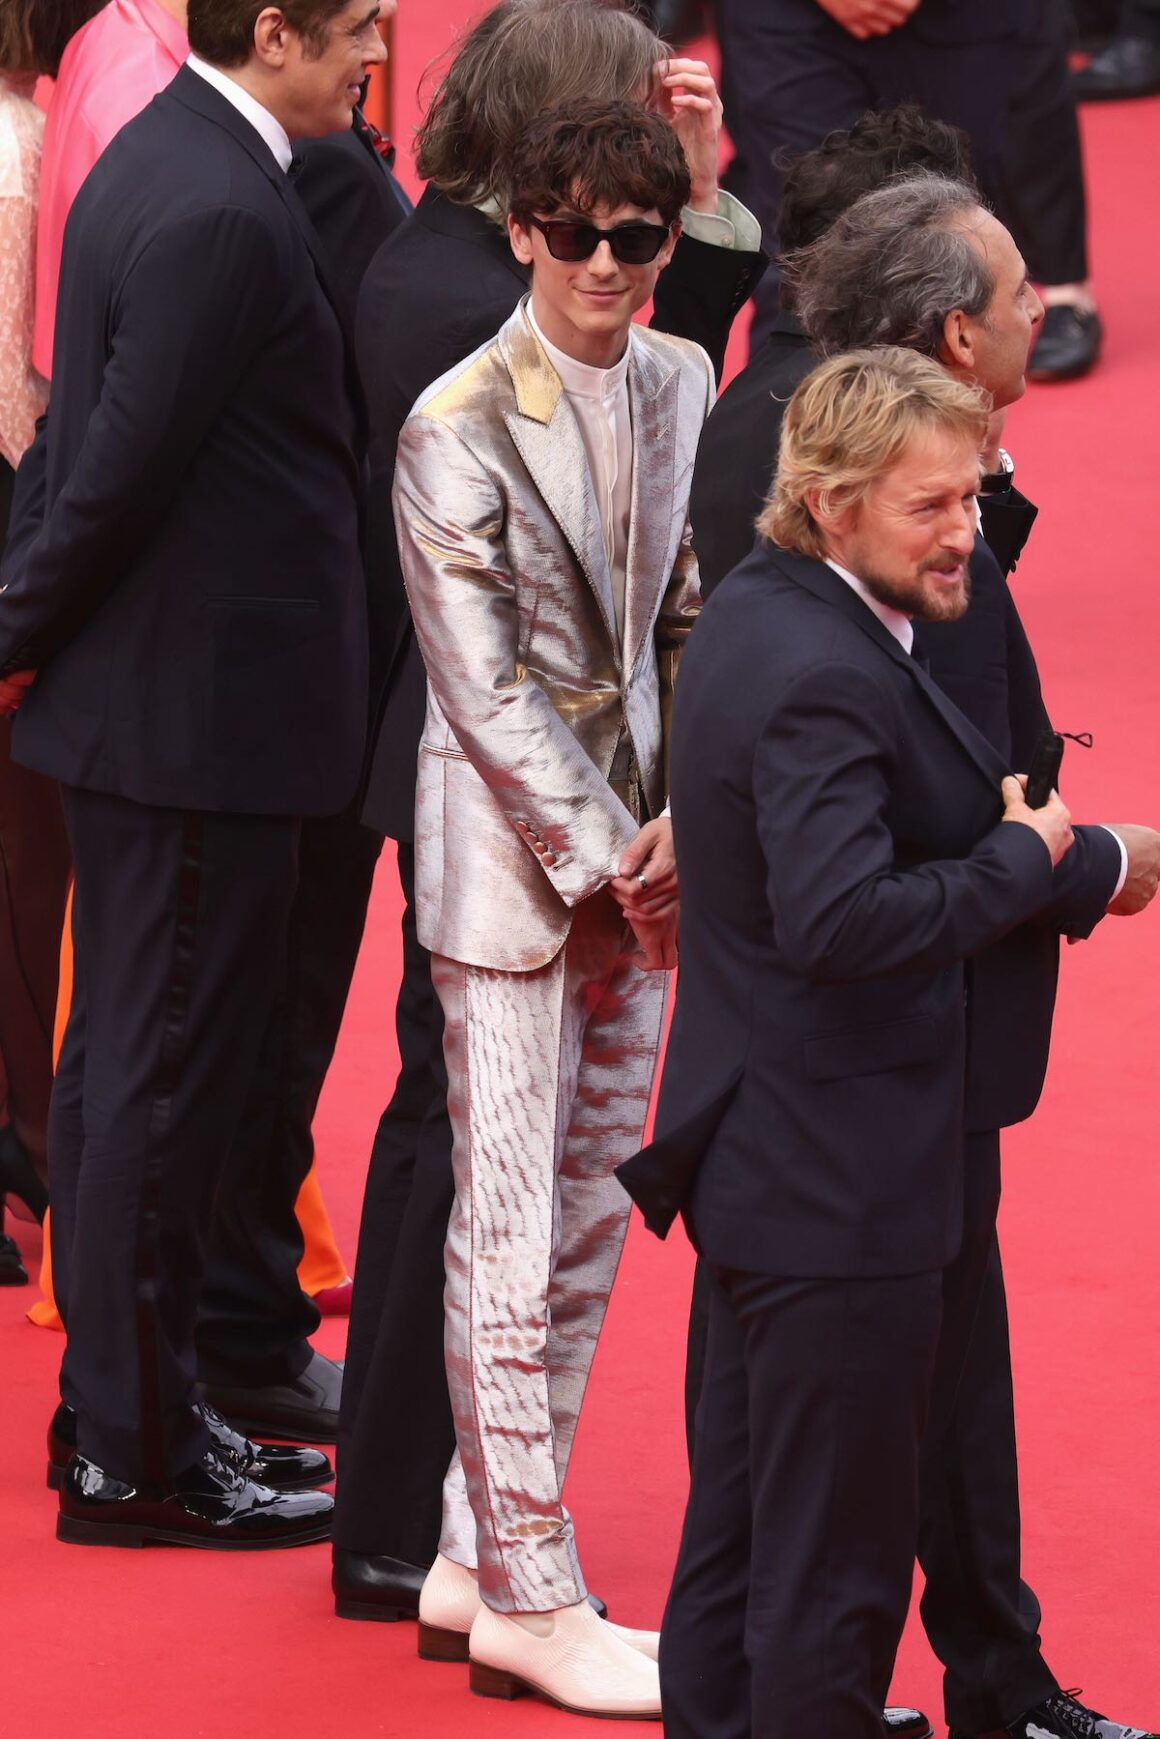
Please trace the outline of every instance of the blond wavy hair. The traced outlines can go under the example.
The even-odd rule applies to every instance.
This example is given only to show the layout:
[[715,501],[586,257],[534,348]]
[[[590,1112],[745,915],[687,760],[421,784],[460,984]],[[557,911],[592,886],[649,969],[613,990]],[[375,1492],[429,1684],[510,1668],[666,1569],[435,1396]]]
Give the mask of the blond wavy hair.
[[915,434],[938,431],[964,435],[982,449],[991,408],[990,396],[978,387],[954,380],[940,365],[917,352],[895,347],[853,352],[828,359],[801,382],[790,399],[783,422],[778,465],[769,499],[757,522],[757,530],[776,545],[819,559],[825,554],[824,530],[806,504],[806,494],[816,491],[818,513],[823,521],[864,500],[874,482],[895,465]]

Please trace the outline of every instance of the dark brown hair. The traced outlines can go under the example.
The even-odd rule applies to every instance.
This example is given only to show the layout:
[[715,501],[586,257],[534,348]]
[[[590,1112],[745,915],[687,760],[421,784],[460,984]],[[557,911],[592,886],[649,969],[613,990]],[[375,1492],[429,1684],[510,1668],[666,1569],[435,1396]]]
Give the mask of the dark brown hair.
[[68,40],[103,6],[104,0],[0,0],[0,72],[19,75],[32,74],[55,77]]
[[505,168],[510,212],[525,229],[531,217],[565,209],[587,215],[597,206],[635,205],[644,210],[657,209],[665,223],[673,223],[690,197],[690,176],[683,150],[670,124],[638,104],[623,102],[570,104],[533,122],[512,149]]
[[665,45],[640,18],[617,0],[499,0],[458,43],[452,60],[435,91],[417,135],[416,163],[419,174],[457,204],[480,205],[493,201],[505,209],[508,202],[502,174],[513,147],[537,116],[578,100],[601,101],[642,99],[652,86],[657,62],[668,57]]
[[[191,49],[204,60],[217,67],[240,67],[248,61],[254,46],[254,30],[257,19],[273,0],[189,0],[187,31]],[[302,38],[307,54],[321,54],[330,22],[347,4],[349,0],[276,0],[287,24]]]

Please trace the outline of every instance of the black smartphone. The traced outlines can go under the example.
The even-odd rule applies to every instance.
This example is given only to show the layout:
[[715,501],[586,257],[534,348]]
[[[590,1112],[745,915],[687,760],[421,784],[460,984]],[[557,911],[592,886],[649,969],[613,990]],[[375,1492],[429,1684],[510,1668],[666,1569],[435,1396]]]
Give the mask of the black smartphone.
[[1025,800],[1029,808],[1038,809],[1046,804],[1053,790],[1057,790],[1065,745],[1063,736],[1056,732],[1048,730],[1042,733],[1036,746],[1029,769]]

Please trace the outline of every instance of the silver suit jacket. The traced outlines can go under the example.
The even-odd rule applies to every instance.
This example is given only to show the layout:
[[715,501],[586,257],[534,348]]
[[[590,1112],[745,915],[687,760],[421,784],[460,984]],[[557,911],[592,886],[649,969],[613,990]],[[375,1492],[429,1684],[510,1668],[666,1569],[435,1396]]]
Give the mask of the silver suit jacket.
[[693,460],[714,390],[709,358],[693,343],[633,326],[628,374],[634,453],[622,649],[602,531],[578,422],[521,305],[494,339],[430,389],[404,424],[397,452],[394,501],[400,555],[415,627],[428,674],[428,710],[419,760],[416,818],[416,906],[419,939],[429,950],[475,966],[525,972],[547,964],[567,937],[571,908],[607,883],[640,824],[608,782],[618,744],[626,731],[635,779],[648,814],[659,815],[666,799],[668,726],[677,661],[701,603],[687,514]]

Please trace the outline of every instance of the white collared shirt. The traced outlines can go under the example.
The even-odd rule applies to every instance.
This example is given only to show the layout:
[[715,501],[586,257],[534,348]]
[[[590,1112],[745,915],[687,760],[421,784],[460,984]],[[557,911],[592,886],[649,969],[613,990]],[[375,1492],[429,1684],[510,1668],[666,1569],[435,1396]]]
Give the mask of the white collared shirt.
[[289,169],[292,158],[292,146],[288,135],[273,114],[226,72],[207,63],[191,52],[185,64],[227,99],[258,133],[271,152],[284,173]]
[[911,619],[901,612],[883,603],[874,596],[860,579],[831,559],[825,557],[826,563],[858,596],[882,623],[908,654],[913,652],[914,631]]
[[629,362],[629,344],[619,362],[604,370],[575,360],[550,342],[538,326],[529,297],[526,307],[528,320],[560,380],[578,422],[598,508],[611,581],[618,634],[623,641],[627,563],[632,486],[633,436],[627,378]]

